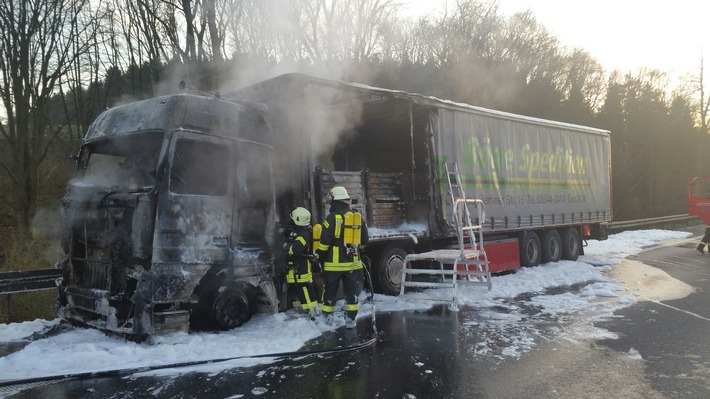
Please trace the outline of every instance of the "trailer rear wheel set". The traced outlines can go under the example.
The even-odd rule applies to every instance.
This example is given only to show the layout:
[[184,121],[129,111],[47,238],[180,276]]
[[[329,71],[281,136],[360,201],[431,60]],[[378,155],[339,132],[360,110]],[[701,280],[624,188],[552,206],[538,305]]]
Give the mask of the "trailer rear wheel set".
[[562,259],[576,261],[581,253],[581,243],[579,230],[575,227],[569,227],[562,229],[550,229],[538,232],[542,235],[542,240],[537,231],[526,231],[521,234],[520,243],[521,266],[526,267],[536,266],[542,263],[556,262]]

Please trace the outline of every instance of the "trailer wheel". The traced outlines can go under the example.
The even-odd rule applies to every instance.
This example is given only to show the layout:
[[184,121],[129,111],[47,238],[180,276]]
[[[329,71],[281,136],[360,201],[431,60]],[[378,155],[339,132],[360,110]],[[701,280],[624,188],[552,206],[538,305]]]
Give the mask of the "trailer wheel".
[[520,251],[520,258],[521,266],[526,267],[530,267],[539,266],[541,259],[541,245],[539,237],[535,232],[529,231],[531,232],[526,232],[522,235]]
[[380,254],[376,263],[377,269],[374,273],[377,287],[380,292],[387,295],[399,295],[402,278],[402,270],[407,251],[399,245],[391,244],[384,249]]
[[581,244],[580,235],[578,229],[574,227],[569,227],[564,231],[562,239],[562,259],[576,261],[581,253]]
[[542,241],[542,257],[541,262],[544,263],[553,262],[557,262],[561,259],[562,255],[563,247],[560,235],[558,231],[554,229],[550,229],[545,232]]

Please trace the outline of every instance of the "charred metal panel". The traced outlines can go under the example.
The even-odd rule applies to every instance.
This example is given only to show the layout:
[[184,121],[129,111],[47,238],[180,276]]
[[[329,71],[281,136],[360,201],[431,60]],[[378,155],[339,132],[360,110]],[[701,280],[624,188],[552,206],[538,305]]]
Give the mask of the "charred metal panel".
[[232,190],[232,155],[231,144],[226,140],[203,136],[190,132],[176,132],[168,155],[170,160],[168,180],[161,185],[154,241],[153,263],[213,264],[226,263],[229,258],[229,251],[233,200],[231,196]]
[[67,288],[67,295],[69,299],[69,303],[74,309],[88,311],[104,316],[108,316],[110,312],[109,310],[110,306],[108,304],[110,294],[107,290],[89,289],[82,288],[75,286]]
[[263,246],[237,248],[231,251],[232,259],[232,273],[234,277],[261,276],[272,277],[273,273],[272,267],[273,261],[273,255],[269,247],[265,245]]
[[[199,264],[154,264],[149,272],[150,280],[142,279],[140,284],[147,284],[148,280],[152,286],[152,294],[149,301],[154,304],[164,303],[183,302],[189,301],[190,296],[201,279],[209,269],[209,265]],[[143,288],[139,285],[138,290]]]
[[[257,104],[240,104],[215,98],[211,98],[184,94],[164,96],[127,104],[107,110],[96,118],[90,127],[83,141],[88,142],[103,138],[114,136],[120,136],[131,133],[148,130],[159,130],[167,132],[182,128],[199,130],[208,133],[240,137],[259,141],[264,139],[263,135],[269,132],[262,127],[264,123],[263,116],[264,109]],[[241,126],[251,126],[251,128],[238,128]]]
[[153,209],[154,201],[146,197],[140,197],[137,202],[133,215],[132,224],[134,227],[131,232],[131,241],[133,244],[133,256],[137,258],[149,258],[152,252],[153,218]]
[[218,198],[199,198],[195,196],[173,196],[159,208],[158,223],[156,229],[153,261],[160,263],[171,263],[178,262],[188,264],[208,264],[223,263],[228,260],[229,246],[229,233],[231,218],[231,205]]

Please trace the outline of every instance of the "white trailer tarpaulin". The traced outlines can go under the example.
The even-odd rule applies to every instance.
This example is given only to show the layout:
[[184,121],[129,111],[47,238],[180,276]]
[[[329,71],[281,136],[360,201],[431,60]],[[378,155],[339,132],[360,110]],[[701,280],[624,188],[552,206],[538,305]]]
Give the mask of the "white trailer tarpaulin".
[[[598,221],[611,221],[610,146],[609,131],[494,112],[468,112],[445,109],[440,109],[435,125],[438,129],[435,135],[439,185],[443,188],[447,185],[443,163],[458,165],[467,198],[480,198],[485,204],[486,228],[497,230]],[[448,203],[444,209],[452,209]]]

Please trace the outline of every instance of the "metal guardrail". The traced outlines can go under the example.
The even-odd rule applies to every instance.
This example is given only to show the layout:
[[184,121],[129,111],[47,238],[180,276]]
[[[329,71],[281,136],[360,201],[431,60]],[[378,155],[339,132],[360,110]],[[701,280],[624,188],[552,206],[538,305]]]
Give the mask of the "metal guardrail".
[[703,223],[698,217],[685,214],[681,214],[679,215],[674,215],[634,220],[613,222],[608,225],[610,233],[616,233],[628,230],[634,230],[648,228],[667,228],[693,225]]
[[16,271],[4,272],[0,272],[0,294],[6,295],[7,301],[7,322],[13,322],[12,313],[13,313],[12,300],[13,294],[32,291],[54,289],[56,288],[56,279],[62,275],[62,271],[58,269],[42,269],[38,270]]
[[39,270],[17,271],[4,272],[0,272],[0,294],[9,294],[30,291],[56,288],[55,280],[62,275],[62,271],[57,269],[43,269]]

